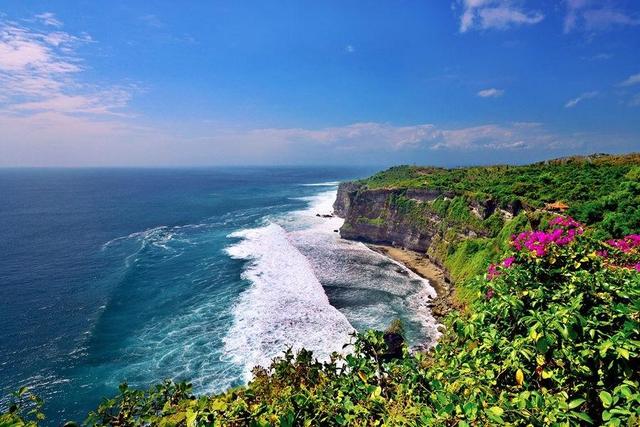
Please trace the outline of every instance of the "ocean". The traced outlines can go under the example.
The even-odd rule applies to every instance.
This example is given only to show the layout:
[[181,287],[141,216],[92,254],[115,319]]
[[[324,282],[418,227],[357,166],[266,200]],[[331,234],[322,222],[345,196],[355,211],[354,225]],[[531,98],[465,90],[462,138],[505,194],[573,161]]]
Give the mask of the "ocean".
[[[331,213],[338,181],[370,175],[375,170],[354,168],[272,167],[184,169],[0,169],[0,396],[26,385],[44,399],[48,425],[59,425],[62,420],[81,420],[102,398],[114,395],[121,381],[135,387],[147,387],[166,378],[191,381],[196,393],[216,392],[249,381],[253,365],[264,365],[288,347],[312,349],[319,359],[341,350],[354,330],[384,329],[395,318],[403,319],[410,345],[434,342],[438,328],[425,305],[434,292],[428,282],[360,243],[341,240],[337,232],[343,220],[318,216]],[[0,407],[9,402],[2,396]]]

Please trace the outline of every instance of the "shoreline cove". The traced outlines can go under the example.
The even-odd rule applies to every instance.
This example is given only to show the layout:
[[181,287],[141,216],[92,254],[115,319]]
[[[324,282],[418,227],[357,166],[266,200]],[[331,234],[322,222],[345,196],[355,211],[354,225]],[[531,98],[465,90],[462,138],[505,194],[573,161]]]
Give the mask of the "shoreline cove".
[[414,273],[420,277],[427,280],[436,293],[436,296],[431,299],[428,305],[431,315],[439,322],[451,311],[455,308],[454,297],[454,287],[447,277],[445,270],[431,261],[427,255],[409,249],[401,248],[389,245],[373,244],[366,244],[370,249],[388,258]]
[[251,380],[253,366],[266,366],[287,347],[311,349],[321,360],[328,360],[332,351],[340,352],[343,344],[350,342],[349,333],[371,329],[384,330],[396,319],[401,319],[407,329],[407,341],[414,350],[423,350],[435,345],[440,335],[440,319],[432,315],[432,307],[443,287],[438,291],[432,285],[437,276],[431,278],[394,257],[361,242],[341,238],[337,232],[345,221],[334,213],[333,204],[337,196],[336,182],[305,185],[311,187],[334,187],[299,199],[307,202],[307,207],[275,215],[267,215],[259,226],[237,230],[226,237],[231,240],[225,251],[230,258],[243,261],[241,277],[247,285],[231,309],[232,323],[223,340],[226,358],[242,369],[244,382]]

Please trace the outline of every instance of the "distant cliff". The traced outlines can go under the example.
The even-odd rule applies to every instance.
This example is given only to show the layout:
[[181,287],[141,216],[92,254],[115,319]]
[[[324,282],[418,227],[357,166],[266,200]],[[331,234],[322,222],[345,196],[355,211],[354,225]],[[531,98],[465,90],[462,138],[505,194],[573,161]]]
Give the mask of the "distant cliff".
[[[443,223],[448,219],[446,214],[429,208],[429,204],[439,199],[450,200],[455,196],[446,192],[415,189],[367,189],[364,185],[351,182],[340,184],[334,208],[336,214],[345,219],[345,224],[340,231],[343,238],[373,243],[386,244],[403,247],[414,251],[427,252],[435,238],[443,238]],[[489,218],[496,211],[495,204],[490,200],[470,203],[466,207],[481,220]],[[476,237],[487,233],[472,222],[466,224],[462,222],[458,231],[461,237]],[[415,208],[419,208],[424,203],[424,215],[418,218],[410,214]],[[513,212],[505,211],[503,214],[512,216]]]

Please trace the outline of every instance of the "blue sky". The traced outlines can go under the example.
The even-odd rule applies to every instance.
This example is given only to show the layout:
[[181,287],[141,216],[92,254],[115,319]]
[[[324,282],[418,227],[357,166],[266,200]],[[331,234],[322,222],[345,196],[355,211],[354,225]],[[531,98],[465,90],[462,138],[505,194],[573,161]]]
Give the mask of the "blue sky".
[[640,151],[640,4],[635,0],[527,0],[318,1],[152,1],[13,1],[4,1],[0,10],[0,166],[167,166],[234,164],[376,164],[411,163],[451,165],[500,162],[525,162],[574,153]]

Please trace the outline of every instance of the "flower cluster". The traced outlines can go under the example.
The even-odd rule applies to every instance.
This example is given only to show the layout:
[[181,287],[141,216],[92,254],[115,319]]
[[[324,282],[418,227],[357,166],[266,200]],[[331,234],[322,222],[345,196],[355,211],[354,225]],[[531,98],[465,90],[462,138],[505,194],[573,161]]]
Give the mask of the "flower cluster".
[[[490,264],[488,268],[487,275],[488,280],[492,280],[500,275],[500,273],[498,270],[499,265],[495,264]],[[515,261],[515,257],[514,256],[510,256],[502,261],[499,266],[507,269],[511,267]]]
[[609,245],[625,253],[630,253],[635,249],[640,247],[640,235],[636,234],[632,234],[620,239],[614,239],[607,241]]
[[619,239],[612,239],[607,241],[606,244],[615,250],[611,251],[605,249],[597,251],[596,253],[599,257],[603,258],[606,265],[615,268],[625,268],[635,270],[640,272],[640,235],[636,234],[631,234]]
[[584,230],[582,225],[570,217],[557,217],[550,221],[551,229],[544,231],[528,231],[512,236],[512,244],[515,249],[519,251],[525,248],[536,256],[541,257],[545,255],[551,245],[563,246],[572,242],[578,234],[582,234]]
[[488,266],[487,275],[488,280],[493,280],[494,278],[499,276],[500,274],[497,269],[497,265],[493,264],[491,264]]
[[[550,227],[547,231],[527,231],[511,237],[511,244],[518,253],[508,257],[496,264],[489,264],[487,272],[487,279],[491,281],[500,275],[503,270],[511,268],[516,261],[519,253],[525,256],[529,255],[538,258],[546,256],[552,246],[566,246],[575,240],[577,236],[583,234],[584,226],[572,218],[559,216],[549,221]],[[601,249],[596,250],[594,254],[602,259],[605,265],[611,268],[622,268],[640,271],[640,234],[632,234],[619,239],[613,239],[601,243]]]
[[554,227],[559,226],[563,228],[570,229],[572,228],[577,229],[582,229],[583,225],[577,221],[570,217],[557,216],[549,222],[550,226]]
[[514,256],[510,256],[502,261],[503,268],[504,267],[509,269],[515,260],[515,258]]

